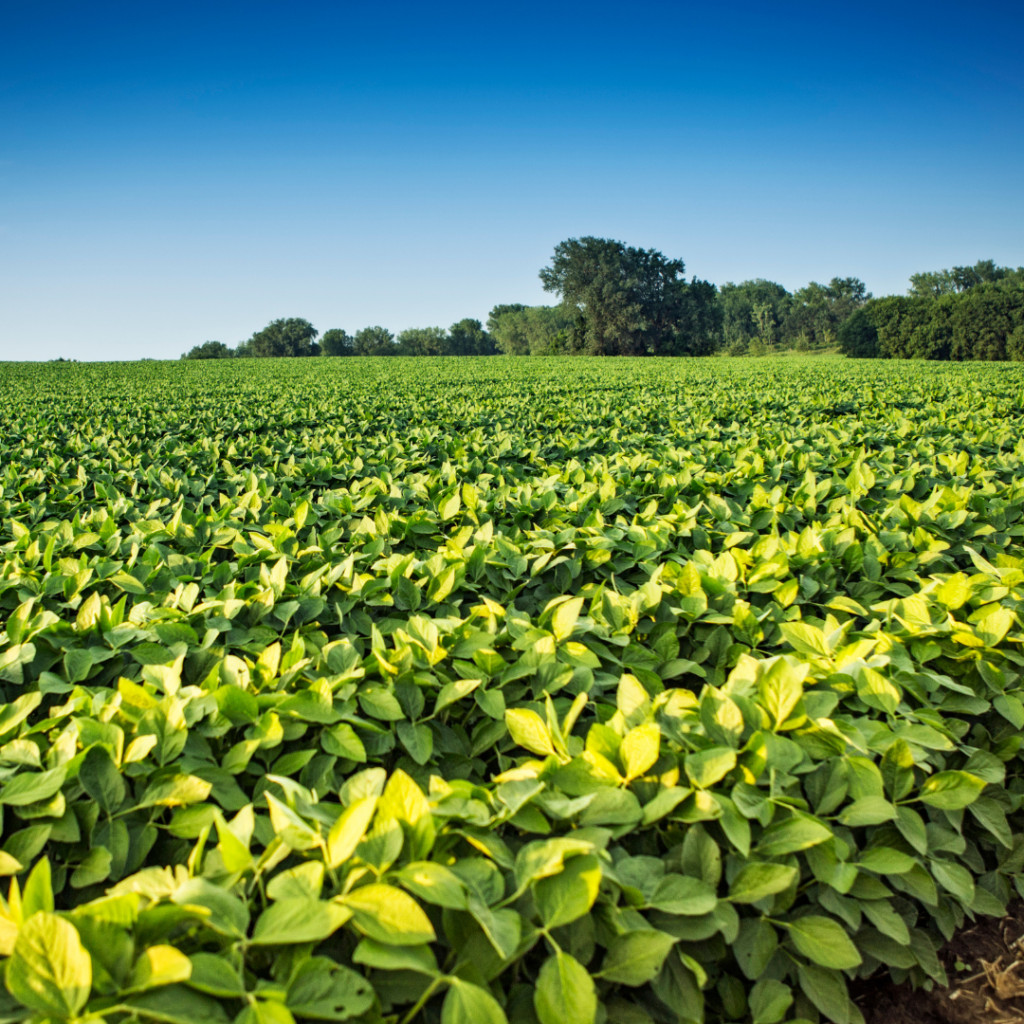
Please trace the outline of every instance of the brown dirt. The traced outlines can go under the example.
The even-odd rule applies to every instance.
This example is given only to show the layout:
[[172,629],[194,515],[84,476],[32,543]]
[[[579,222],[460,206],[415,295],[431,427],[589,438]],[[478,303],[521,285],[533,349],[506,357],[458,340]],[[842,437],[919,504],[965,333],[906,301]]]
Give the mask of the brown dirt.
[[1009,915],[1002,919],[984,919],[958,933],[939,954],[951,983],[949,987],[928,992],[890,983],[862,983],[854,997],[869,1024],[1024,1024],[1024,902],[1011,907]]

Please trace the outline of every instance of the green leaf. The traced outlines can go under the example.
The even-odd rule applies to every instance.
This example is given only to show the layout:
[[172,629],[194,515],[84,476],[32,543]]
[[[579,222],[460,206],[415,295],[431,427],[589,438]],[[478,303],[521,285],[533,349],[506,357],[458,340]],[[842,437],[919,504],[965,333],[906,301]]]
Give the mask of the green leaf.
[[385,944],[398,945],[415,945],[435,941],[436,937],[432,924],[418,903],[401,889],[381,883],[372,883],[359,888],[340,898],[345,906],[352,911],[354,922],[367,936]]
[[465,909],[467,904],[467,892],[461,880],[451,869],[432,861],[419,861],[408,864],[394,873],[394,877],[404,887],[421,899],[433,904],[451,909]]
[[182,806],[205,801],[213,788],[210,782],[193,775],[180,774],[151,784],[143,794],[137,807],[162,806],[167,807]]
[[170,894],[173,902],[194,912],[207,926],[221,934],[236,938],[244,937],[249,923],[249,910],[247,904],[224,889],[205,879],[193,877],[180,885]]
[[801,988],[813,1005],[824,1014],[827,1020],[839,1024],[853,1024],[864,1019],[858,1015],[854,1016],[855,1010],[849,998],[845,980],[836,970],[829,970],[814,965],[800,964],[798,968],[798,977]]
[[774,863],[751,861],[746,864],[734,878],[729,891],[729,900],[735,903],[753,903],[788,889],[798,877],[799,873],[796,867]]
[[69,1018],[77,1016],[89,998],[92,984],[92,962],[73,925],[53,913],[37,911],[20,926],[13,952],[6,964],[6,980],[9,991],[23,1005],[47,1017]]
[[883,797],[878,795],[863,797],[844,807],[839,816],[840,823],[848,827],[856,827],[881,824],[896,819],[896,807]]
[[409,946],[398,946],[383,944],[369,938],[365,938],[360,941],[353,954],[354,961],[374,969],[383,970],[406,970],[431,976],[439,973],[435,956],[429,945]]
[[246,1004],[234,1020],[233,1024],[295,1024],[295,1019],[289,1010],[280,1002],[276,999],[256,998]]
[[568,861],[561,873],[536,881],[533,887],[535,903],[546,928],[553,928],[567,924],[589,913],[597,897],[602,876],[600,864],[597,857],[593,854],[574,857]]
[[807,849],[832,838],[832,831],[827,825],[815,818],[795,811],[792,816],[769,826],[762,835],[757,848],[761,855],[768,858],[782,856]]
[[748,1000],[751,1017],[751,1024],[777,1024],[784,1019],[786,1012],[793,1003],[793,995],[789,986],[775,979],[761,979],[751,989]]
[[164,1024],[228,1024],[229,1017],[218,1001],[180,984],[131,996],[122,1002],[143,1019],[158,1021]]
[[225,956],[199,952],[191,955],[191,970],[188,982],[189,987],[211,995],[227,998],[238,998],[244,996],[245,984],[238,971]]
[[540,716],[532,710],[520,708],[507,709],[504,717],[506,726],[514,742],[518,745],[536,754],[543,756],[553,755],[555,752],[550,733]]
[[737,762],[736,751],[729,747],[717,746],[693,753],[687,754],[684,767],[687,775],[695,787],[706,788],[721,780],[735,767]]
[[[789,718],[803,697],[803,684],[810,670],[810,665],[803,663],[798,665],[785,658],[778,658],[758,682],[758,692],[762,704],[772,717],[776,729],[782,726]],[[804,623],[782,623],[781,627],[788,641],[793,644],[791,633],[801,627],[808,628]]]
[[901,690],[877,670],[867,667],[863,667],[857,673],[856,684],[858,696],[868,707],[891,713],[895,711],[901,702]]
[[441,501],[438,506],[438,513],[442,521],[447,521],[453,519],[457,514],[461,507],[461,499],[459,489],[456,488],[444,498]]
[[360,1016],[372,1008],[377,998],[369,982],[353,970],[325,957],[315,956],[302,961],[289,980],[284,1003],[294,1016],[320,1020],[343,1021]]
[[534,1007],[541,1024],[595,1024],[598,1004],[596,990],[590,974],[572,955],[559,950],[544,962],[539,973],[534,993]]
[[958,810],[966,808],[978,798],[987,784],[985,780],[968,772],[951,770],[939,772],[926,780],[920,791],[920,799],[927,804],[945,810]]
[[337,903],[307,898],[286,898],[271,904],[258,918],[250,941],[250,945],[282,945],[324,941],[353,916],[350,909]]
[[397,724],[395,732],[399,740],[413,761],[420,765],[426,765],[430,760],[433,753],[433,732],[428,724],[416,724],[406,721],[402,721]]
[[328,753],[362,763],[367,762],[367,754],[365,746],[354,728],[346,722],[340,722],[323,729],[321,736],[321,744]]
[[677,940],[674,936],[655,930],[644,929],[617,935],[611,939],[599,976],[605,980],[635,987],[646,984],[657,975]]
[[406,773],[399,769],[394,772],[388,780],[378,804],[377,819],[378,828],[386,825],[390,821],[398,822],[406,838],[408,855],[415,859],[426,858],[433,846],[436,830],[428,800],[414,780]]
[[940,885],[967,906],[971,905],[975,895],[975,888],[974,877],[967,868],[959,864],[936,857],[930,860],[929,865],[932,874]]
[[124,801],[126,790],[124,781],[106,748],[95,745],[86,752],[79,770],[78,780],[87,794],[94,799],[103,811],[109,814],[117,810]]
[[23,918],[28,918],[38,911],[53,912],[55,908],[51,866],[48,858],[42,858],[33,868],[25,884],[21,899],[21,910]]
[[797,919],[785,925],[794,944],[801,953],[820,966],[842,970],[858,966],[862,961],[860,954],[842,926],[833,919],[820,916],[812,915]]
[[874,847],[865,851],[859,858],[858,866],[881,875],[891,875],[902,874],[912,869],[917,862],[914,858],[903,852],[890,847]]
[[645,774],[658,761],[661,735],[658,725],[654,723],[647,723],[628,731],[619,748],[619,754],[626,772],[626,781],[631,781]]
[[796,650],[802,654],[821,657],[830,657],[831,653],[822,631],[807,623],[798,621],[780,623],[780,628],[786,641]]
[[60,790],[65,780],[67,772],[66,766],[62,765],[58,767],[44,772],[19,774],[6,781],[0,789],[0,805],[25,806],[47,800]]
[[713,912],[719,902],[714,888],[702,879],[673,873],[667,875],[658,881],[653,893],[647,900],[648,907],[677,916],[701,916]]
[[129,983],[129,988],[134,991],[142,991],[170,984],[189,980],[192,970],[192,964],[188,957],[171,945],[154,945],[145,950],[135,963]]
[[377,805],[377,797],[371,796],[356,800],[343,811],[328,832],[326,864],[332,869],[338,868],[351,858],[356,848],[368,829]]
[[373,718],[384,721],[400,721],[406,717],[399,702],[393,693],[381,686],[371,686],[361,690],[358,695],[359,704],[364,713]]
[[585,600],[583,597],[574,597],[558,605],[552,616],[551,623],[551,628],[557,643],[568,639],[571,635],[577,622]]
[[442,1006],[441,1017],[441,1024],[508,1024],[504,1010],[489,992],[479,986],[453,976],[449,981],[449,988]]

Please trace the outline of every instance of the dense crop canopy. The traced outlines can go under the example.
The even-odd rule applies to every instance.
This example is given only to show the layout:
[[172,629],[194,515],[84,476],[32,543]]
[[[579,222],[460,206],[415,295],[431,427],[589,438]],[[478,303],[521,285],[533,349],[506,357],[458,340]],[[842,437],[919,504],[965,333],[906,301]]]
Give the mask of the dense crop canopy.
[[0,909],[0,956],[7,962],[0,1020],[271,1024],[310,1021],[560,1024],[861,1019],[845,981],[881,969],[919,983],[945,980],[935,951],[967,917],[999,914],[1023,883],[1021,730],[1024,726],[1024,372],[997,366],[879,366],[829,361],[347,361],[0,367],[0,872],[11,879]]

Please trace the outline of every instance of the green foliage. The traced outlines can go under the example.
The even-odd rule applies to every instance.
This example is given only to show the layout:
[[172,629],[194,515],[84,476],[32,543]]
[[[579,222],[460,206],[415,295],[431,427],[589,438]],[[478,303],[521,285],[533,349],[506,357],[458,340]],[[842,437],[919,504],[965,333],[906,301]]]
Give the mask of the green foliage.
[[[981,284],[1002,280],[1015,273],[1011,268],[996,266],[993,260],[981,260],[972,266],[959,266],[935,272],[924,272],[911,275],[910,280],[911,284],[910,295],[922,298],[937,298],[945,295],[961,293]],[[1017,272],[1018,276],[1023,268],[1018,268]]]
[[397,355],[394,335],[384,327],[378,326],[370,326],[357,331],[354,337],[352,354],[358,356],[368,356]]
[[194,346],[189,352],[182,355],[181,359],[198,360],[232,358],[234,353],[230,347],[219,341],[207,341],[201,345]]
[[284,318],[273,321],[249,339],[249,348],[253,357],[301,357],[318,355],[320,350],[315,340],[319,333],[310,322],[300,318]]
[[415,356],[476,355],[490,355],[495,353],[494,341],[478,320],[468,318],[453,324],[449,331],[439,327],[411,328],[401,332],[397,339],[397,354]]
[[964,272],[958,280],[970,282],[954,288],[952,275],[942,287],[922,284],[925,275],[915,275],[911,280],[916,282],[911,295],[871,300],[840,327],[839,338],[842,349],[847,355],[946,360],[1000,360],[1021,358],[1020,332],[1024,332],[1024,272],[990,267],[991,273],[978,271],[976,280],[967,272],[973,268],[953,268]]
[[[762,279],[755,279],[736,284],[728,282],[720,287],[718,294],[718,303],[722,310],[724,339],[732,354],[743,354],[752,337],[760,336],[769,324],[777,334],[784,323],[790,307],[792,296],[782,285]],[[761,309],[761,325],[755,316],[755,309]]]
[[658,251],[632,248],[613,240],[589,237],[563,241],[555,247],[551,265],[539,271],[544,290],[558,294],[564,304],[575,313],[570,335],[570,349],[592,355],[702,355],[711,353],[719,343],[721,317],[714,286],[696,279],[688,285],[683,275],[683,260],[669,259]]
[[854,277],[833,278],[826,286],[813,281],[793,294],[781,332],[788,338],[794,339],[803,336],[810,347],[830,347],[836,344],[841,325],[871,298],[863,281]]
[[966,919],[999,913],[1023,891],[1024,557],[1024,370],[975,364],[912,365],[897,379],[880,364],[832,360],[325,360],[6,367],[0,382],[0,825],[0,950],[6,986],[0,1014],[11,1021],[202,1022],[520,1022],[860,1020],[845,985],[880,970],[918,984],[944,981],[936,950]]
[[348,356],[353,355],[354,339],[344,329],[333,328],[324,332],[320,340],[321,354],[329,357]]
[[496,349],[507,355],[545,355],[568,354],[572,352],[571,330],[575,320],[575,313],[566,306],[538,306],[528,307],[521,304],[495,305],[488,317],[487,328],[492,336]]

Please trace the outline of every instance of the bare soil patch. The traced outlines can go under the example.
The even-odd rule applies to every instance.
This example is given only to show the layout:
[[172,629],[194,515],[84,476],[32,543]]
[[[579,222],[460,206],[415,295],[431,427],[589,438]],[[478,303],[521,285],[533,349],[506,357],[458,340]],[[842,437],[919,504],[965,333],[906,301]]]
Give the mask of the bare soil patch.
[[950,980],[950,987],[926,992],[909,986],[869,981],[858,987],[854,997],[869,1024],[1024,1024],[1024,902],[1012,906],[1007,918],[985,919],[959,932],[940,954]]

